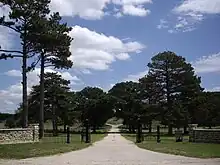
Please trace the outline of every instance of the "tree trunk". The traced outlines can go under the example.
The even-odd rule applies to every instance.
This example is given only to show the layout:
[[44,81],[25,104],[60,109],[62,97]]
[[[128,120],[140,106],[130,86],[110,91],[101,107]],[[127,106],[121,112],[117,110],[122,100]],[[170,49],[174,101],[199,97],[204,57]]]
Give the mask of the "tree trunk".
[[132,132],[131,125],[129,123],[129,132]]
[[97,132],[96,131],[96,127],[97,126],[93,125],[93,133]]
[[53,132],[53,136],[56,136],[57,134],[57,128],[56,117],[54,104],[52,104],[52,118]]
[[57,116],[55,116],[55,136],[58,136],[58,129]]
[[65,125],[64,123],[64,131],[66,134],[67,128],[66,130],[67,127],[66,123]]
[[[23,62],[22,71],[22,79],[23,91],[22,89],[23,97],[23,127],[26,128],[28,127],[28,103],[27,88],[27,56],[26,41],[26,37],[24,36],[23,49],[23,55],[22,64]],[[26,32],[26,29],[24,33],[25,36]]]
[[169,124],[168,127],[168,135],[173,135],[173,128],[171,124]]
[[53,129],[53,136],[57,136],[57,120],[56,113],[55,104],[54,106],[55,102],[54,100],[56,99],[54,97],[52,104],[52,115]]
[[135,133],[135,128],[132,124],[132,133]]
[[187,126],[184,126],[184,134],[187,134]]
[[149,132],[150,134],[152,131],[152,121],[150,121],[148,126]]
[[41,66],[40,81],[40,111],[39,115],[40,113],[39,118],[39,137],[41,140],[44,136],[44,61],[45,63],[44,59],[44,55],[42,52],[41,57]]

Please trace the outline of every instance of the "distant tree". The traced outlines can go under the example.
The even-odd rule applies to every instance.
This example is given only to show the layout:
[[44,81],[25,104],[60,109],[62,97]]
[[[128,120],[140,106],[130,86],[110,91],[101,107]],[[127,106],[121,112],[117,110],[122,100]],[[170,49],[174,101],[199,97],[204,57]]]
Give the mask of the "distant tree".
[[89,122],[92,127],[93,131],[95,132],[97,128],[105,124],[108,119],[112,117],[113,111],[112,100],[111,96],[107,95],[102,89],[95,87],[86,87],[78,93],[78,96],[81,98],[79,103],[78,110],[81,111],[81,119],[83,123],[86,120],[84,119],[89,119]]
[[6,118],[5,127],[10,128],[15,128],[16,126],[16,122],[14,118],[15,117],[11,117],[7,119]]
[[7,113],[0,113],[0,122],[2,122],[9,118],[13,116],[13,114]]
[[[44,107],[45,115],[44,122],[47,120],[52,120],[53,126],[54,135],[58,134],[57,133],[58,119],[61,118],[62,114],[69,110],[67,109],[60,108],[65,106],[63,105],[66,104],[67,100],[66,100],[69,94],[69,86],[67,86],[71,83],[67,80],[63,79],[61,75],[59,75],[56,73],[45,73],[45,80],[44,84],[45,86],[44,91],[45,95],[44,102],[45,102]],[[30,112],[30,119],[37,121],[39,121],[40,116],[39,115],[38,111],[40,106],[39,101],[40,103],[40,85],[36,85],[35,87],[34,85],[30,94],[30,98],[29,103],[30,101],[30,108],[29,106]]]
[[114,96],[116,99],[116,104],[115,102],[116,108],[115,106],[116,113],[118,116],[116,117],[123,118],[124,120],[124,124],[129,126],[129,130],[134,132],[137,118],[142,116],[143,111],[139,96],[139,84],[131,81],[129,82],[125,82],[119,83],[112,87],[113,88],[109,90],[108,94]]
[[0,59],[17,58],[22,58],[22,74],[23,96],[23,127],[27,127],[28,125],[28,109],[27,86],[27,74],[28,68],[27,63],[27,59],[34,56],[36,52],[36,51],[32,44],[33,34],[35,35],[36,31],[35,32],[32,28],[40,19],[46,17],[46,15],[50,13],[49,6],[50,0],[1,0],[1,7],[7,6],[10,8],[10,12],[8,18],[4,16],[0,18],[0,25],[10,29],[19,35],[21,40],[21,50],[5,50],[1,48],[0,47],[1,56],[0,54]]
[[58,109],[62,109],[61,114],[60,112],[59,117],[61,122],[60,124],[64,126],[64,130],[66,133],[66,129],[68,125],[70,125],[69,126],[79,122],[80,113],[77,110],[78,103],[77,99],[78,100],[77,96],[75,92],[64,92],[62,96],[61,94],[61,98],[62,99],[58,100],[58,106],[57,104]]
[[220,125],[220,110],[219,112],[220,106],[220,101],[219,103],[220,97],[220,92],[201,92],[198,97],[195,98],[194,101],[193,113],[190,115],[192,115],[193,123],[197,123],[201,126],[207,126],[211,128],[211,127]]
[[[159,88],[161,93],[164,97],[163,101],[164,103],[162,115],[163,122],[169,126],[169,134],[172,134],[172,127],[175,126],[179,127],[184,125],[184,123],[187,123],[189,119],[187,118],[181,118],[182,122],[180,124],[178,116],[190,116],[187,113],[189,112],[188,107],[193,97],[199,93],[203,89],[200,87],[201,79],[195,75],[194,70],[190,63],[187,63],[183,57],[179,56],[172,52],[169,51],[167,52],[160,53],[152,58],[152,62],[148,64],[149,70],[148,76],[152,77],[156,77],[155,82]],[[176,101],[180,102],[184,106],[177,110],[176,105]]]

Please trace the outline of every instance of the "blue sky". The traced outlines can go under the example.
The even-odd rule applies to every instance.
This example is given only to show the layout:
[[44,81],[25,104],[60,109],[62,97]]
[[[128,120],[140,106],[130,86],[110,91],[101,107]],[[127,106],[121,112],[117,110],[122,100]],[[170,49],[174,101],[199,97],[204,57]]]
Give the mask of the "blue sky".
[[[63,21],[68,23],[74,29],[69,33],[74,39],[71,46],[72,58],[74,64],[73,69],[58,71],[63,77],[71,81],[71,86],[72,90],[79,90],[86,86],[97,86],[102,88],[106,91],[112,87],[115,83],[128,80],[136,81],[147,73],[147,64],[153,56],[160,52],[168,50],[173,51],[177,54],[185,57],[195,68],[196,73],[202,77],[202,85],[206,90],[215,91],[220,91],[220,80],[219,76],[220,68],[220,35],[219,31],[220,27],[220,0],[166,0],[85,0],[81,1],[77,0],[52,0],[50,7],[52,11],[58,11],[63,17]],[[12,60],[0,61],[0,78],[1,82],[0,91],[0,112],[14,112],[21,99],[21,78],[20,74],[21,66],[21,62],[18,58]],[[15,34],[4,28],[0,27],[0,44],[2,48],[11,49],[19,49],[19,39]],[[28,74],[29,92],[32,85],[38,84],[39,67],[35,71]],[[9,9],[6,7],[0,9],[0,15],[7,15]],[[53,67],[46,70],[54,73]]]

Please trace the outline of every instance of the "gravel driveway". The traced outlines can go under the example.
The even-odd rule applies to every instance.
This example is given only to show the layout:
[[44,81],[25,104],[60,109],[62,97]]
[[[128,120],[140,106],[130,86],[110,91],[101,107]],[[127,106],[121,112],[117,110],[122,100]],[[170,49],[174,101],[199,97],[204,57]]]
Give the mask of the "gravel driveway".
[[[204,159],[190,158],[181,156],[177,156],[159,153],[154,152],[138,148],[135,144],[127,140],[119,134],[110,134],[101,141],[97,142],[92,146],[85,149],[68,153],[46,157],[32,158],[20,160],[11,160],[7,161],[5,160],[0,161],[0,165],[181,165],[220,165],[220,159]],[[117,131],[114,127],[112,131]]]

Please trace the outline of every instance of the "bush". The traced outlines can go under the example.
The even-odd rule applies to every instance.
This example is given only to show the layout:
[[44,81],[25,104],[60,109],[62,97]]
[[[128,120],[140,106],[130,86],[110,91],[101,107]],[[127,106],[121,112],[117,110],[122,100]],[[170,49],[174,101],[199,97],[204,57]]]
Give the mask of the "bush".
[[10,128],[15,128],[16,126],[16,121],[12,118],[8,118],[5,123],[5,127]]

